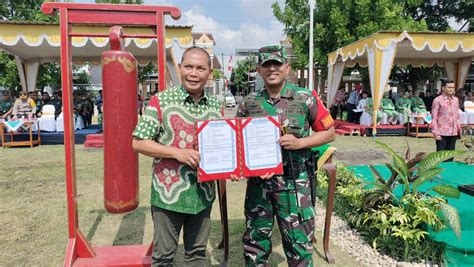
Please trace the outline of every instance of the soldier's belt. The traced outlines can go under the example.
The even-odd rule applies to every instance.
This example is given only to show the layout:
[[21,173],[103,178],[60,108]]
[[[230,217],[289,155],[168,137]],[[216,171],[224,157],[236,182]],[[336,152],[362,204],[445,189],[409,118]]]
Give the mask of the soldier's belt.
[[309,158],[311,155],[311,150],[309,149],[291,150],[287,150],[283,149],[283,154],[287,156],[288,157],[290,157],[290,154],[298,156],[305,158]]
[[288,177],[293,178],[293,176],[297,177],[299,174],[307,170],[306,165],[303,163],[298,163],[294,162],[292,171],[291,166],[289,163],[285,166],[283,167],[284,175]]

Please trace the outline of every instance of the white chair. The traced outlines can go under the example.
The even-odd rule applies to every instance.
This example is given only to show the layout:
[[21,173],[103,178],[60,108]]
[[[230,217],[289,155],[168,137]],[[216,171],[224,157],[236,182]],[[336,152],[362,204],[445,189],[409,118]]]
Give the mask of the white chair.
[[[464,104],[465,112],[462,112],[461,115],[461,124],[470,124],[474,124],[474,102],[472,101],[465,101]],[[463,122],[464,119],[464,123]]]
[[75,130],[82,129],[85,127],[84,122],[81,116],[76,116],[75,119]]
[[365,111],[363,111],[361,116],[360,119],[360,125],[367,126],[371,126],[373,121],[371,115]]
[[[64,132],[64,121],[63,112],[61,112],[56,121],[56,128],[58,132]],[[84,128],[84,123],[81,116],[75,116],[75,130],[82,129]]]
[[54,105],[44,105],[42,109],[42,114],[40,118],[39,119],[39,129],[42,131],[55,132],[57,127],[55,117],[55,109]]
[[63,112],[61,112],[57,118],[56,121],[56,130],[59,132],[64,132],[64,123]]
[[380,123],[381,125],[385,125],[389,124],[388,121],[388,117],[387,113],[383,112],[380,113],[382,113],[382,117]]

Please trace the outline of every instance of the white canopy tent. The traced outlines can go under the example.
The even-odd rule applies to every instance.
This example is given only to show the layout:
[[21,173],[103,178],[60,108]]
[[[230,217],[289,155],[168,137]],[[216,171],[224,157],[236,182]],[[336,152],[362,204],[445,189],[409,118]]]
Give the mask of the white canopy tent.
[[[44,23],[34,23],[10,22],[0,21],[0,49],[15,56],[21,83],[23,89],[29,91],[35,90],[39,65],[46,62],[60,62],[60,33],[58,24]],[[179,79],[177,71],[177,63],[185,49],[192,46],[193,42],[191,31],[192,26],[166,26],[165,32],[167,73],[174,84],[179,84]],[[109,50],[109,38],[97,37],[72,37],[73,64],[81,65],[88,63],[94,65],[100,64],[102,52]],[[156,39],[125,38],[125,49],[133,54],[139,64],[145,65],[152,61],[156,63],[157,55]],[[108,34],[109,27],[101,26],[79,26],[73,26],[73,32],[104,33]],[[124,32],[128,34],[152,34],[154,29],[141,27],[124,27]]]
[[[368,37],[338,49],[328,55],[328,82],[327,103],[328,107],[332,104],[341,80],[344,68],[358,65],[369,68],[370,88],[374,102],[374,110],[378,110],[380,106],[384,89],[387,84],[394,63],[400,66],[411,65],[415,67],[436,65],[445,67],[448,77],[455,81],[456,89],[464,86],[471,63],[474,58],[474,33],[441,33],[427,32],[419,33],[402,31],[404,32],[378,32]],[[373,132],[375,133],[376,115],[374,111],[374,120]]]

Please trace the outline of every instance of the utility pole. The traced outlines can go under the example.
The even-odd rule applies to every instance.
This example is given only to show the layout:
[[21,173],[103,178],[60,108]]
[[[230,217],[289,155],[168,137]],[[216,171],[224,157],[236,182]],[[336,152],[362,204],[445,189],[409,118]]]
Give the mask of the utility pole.
[[225,54],[221,53],[222,70],[223,82],[223,92],[225,96],[226,90],[226,78],[225,74],[224,61],[224,55]]
[[314,90],[314,87],[313,82],[314,84],[313,75],[314,68],[313,61],[313,33],[314,11],[315,1],[317,0],[309,0],[310,12],[310,23],[309,52],[309,61],[308,66],[309,70],[308,77],[309,81],[308,86],[310,90]]

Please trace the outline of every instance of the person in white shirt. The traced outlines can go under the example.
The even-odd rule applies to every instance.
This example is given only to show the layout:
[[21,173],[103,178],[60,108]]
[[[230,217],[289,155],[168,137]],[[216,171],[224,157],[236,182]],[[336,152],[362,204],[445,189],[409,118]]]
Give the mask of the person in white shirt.
[[366,100],[368,97],[368,93],[364,91],[362,93],[362,99],[360,99],[356,110],[358,111],[355,111],[355,115],[354,115],[356,120],[354,121],[359,122],[360,120],[360,118],[363,112],[366,105]]

